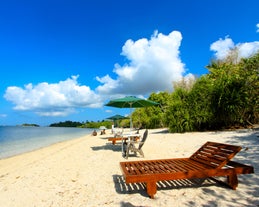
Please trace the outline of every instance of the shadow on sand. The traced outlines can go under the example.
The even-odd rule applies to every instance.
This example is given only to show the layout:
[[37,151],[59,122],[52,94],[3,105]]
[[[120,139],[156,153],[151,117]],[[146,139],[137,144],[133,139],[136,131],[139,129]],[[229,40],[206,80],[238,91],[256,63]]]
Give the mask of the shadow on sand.
[[[157,182],[157,190],[169,190],[187,188],[196,188],[212,186],[218,185],[216,186],[227,188],[226,186],[220,184],[214,180],[210,179],[211,178],[207,178],[205,179],[184,179],[180,180],[162,181]],[[115,187],[116,192],[120,194],[140,194],[145,197],[149,197],[146,191],[146,185],[143,183],[134,183],[126,184],[124,179],[122,175],[113,175],[113,179]]]
[[118,152],[121,151],[121,143],[116,144],[114,145],[110,143],[106,143],[106,144],[101,146],[97,146],[91,147],[93,151],[105,150],[109,150]]

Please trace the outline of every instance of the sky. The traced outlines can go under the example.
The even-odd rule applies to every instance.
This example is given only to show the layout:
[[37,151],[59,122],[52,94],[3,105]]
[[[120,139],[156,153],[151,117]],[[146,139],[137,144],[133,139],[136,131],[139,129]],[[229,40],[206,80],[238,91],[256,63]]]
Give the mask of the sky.
[[115,114],[128,115],[130,109],[121,109],[104,106],[109,100],[131,95],[147,99],[151,93],[157,93],[161,91],[173,92],[173,82],[184,79],[188,80],[208,73],[206,66],[213,60],[225,58],[230,50],[234,48],[238,49],[240,58],[251,56],[259,50],[259,0],[253,0],[151,0],[10,0],[0,2],[0,67],[1,71],[0,98],[0,125],[19,125],[25,123],[30,123],[46,126],[52,123],[70,120],[82,122],[91,121],[101,121]]

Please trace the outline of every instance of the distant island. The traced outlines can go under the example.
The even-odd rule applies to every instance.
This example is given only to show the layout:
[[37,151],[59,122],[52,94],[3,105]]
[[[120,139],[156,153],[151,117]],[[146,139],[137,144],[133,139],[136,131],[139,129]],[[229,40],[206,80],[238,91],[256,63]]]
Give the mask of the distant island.
[[112,123],[111,121],[107,121],[103,120],[104,121],[92,122],[87,121],[85,122],[80,123],[82,122],[68,121],[66,121],[57,123],[53,123],[48,126],[50,127],[70,127],[87,128],[99,128],[101,126],[105,126],[106,128],[110,128],[112,127]]
[[78,122],[70,121],[66,121],[64,122],[55,123],[48,125],[51,127],[78,127],[82,126],[82,123]]
[[19,126],[23,126],[27,127],[28,126],[39,127],[39,125],[35,124],[29,124],[25,123]]

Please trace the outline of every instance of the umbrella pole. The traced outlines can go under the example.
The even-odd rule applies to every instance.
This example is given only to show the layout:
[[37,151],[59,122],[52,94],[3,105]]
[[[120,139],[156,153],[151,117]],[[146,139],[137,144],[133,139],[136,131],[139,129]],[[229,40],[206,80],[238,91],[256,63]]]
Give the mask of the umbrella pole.
[[130,131],[133,131],[133,127],[132,118],[132,104],[134,103],[130,103]]

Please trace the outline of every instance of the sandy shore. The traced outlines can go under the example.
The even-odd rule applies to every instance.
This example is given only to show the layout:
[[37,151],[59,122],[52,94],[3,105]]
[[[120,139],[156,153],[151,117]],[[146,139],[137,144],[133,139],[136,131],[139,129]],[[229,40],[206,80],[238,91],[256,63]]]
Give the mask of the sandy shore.
[[[160,184],[155,199],[150,199],[142,185],[126,185],[123,180],[119,166],[119,161],[126,161],[121,155],[121,148],[120,144],[113,145],[106,140],[110,135],[87,136],[77,139],[60,143],[35,151],[6,159],[0,160],[0,207],[78,207],[111,206],[127,207],[140,206],[150,207],[165,206],[259,206],[259,131],[253,130],[247,130],[216,132],[202,132],[178,134],[170,134],[161,129],[155,130],[149,130],[148,138],[143,148],[145,155],[145,159],[174,158],[183,157],[188,157],[207,141],[213,141],[238,145],[243,147],[242,151],[237,154],[233,159],[242,163],[253,165],[255,170],[255,174],[243,175],[239,175],[239,186],[235,191],[220,185],[217,183],[207,181],[201,185],[197,184],[191,184],[184,182],[176,182],[175,185],[167,186]],[[131,156],[128,160],[140,160],[144,158]]]

